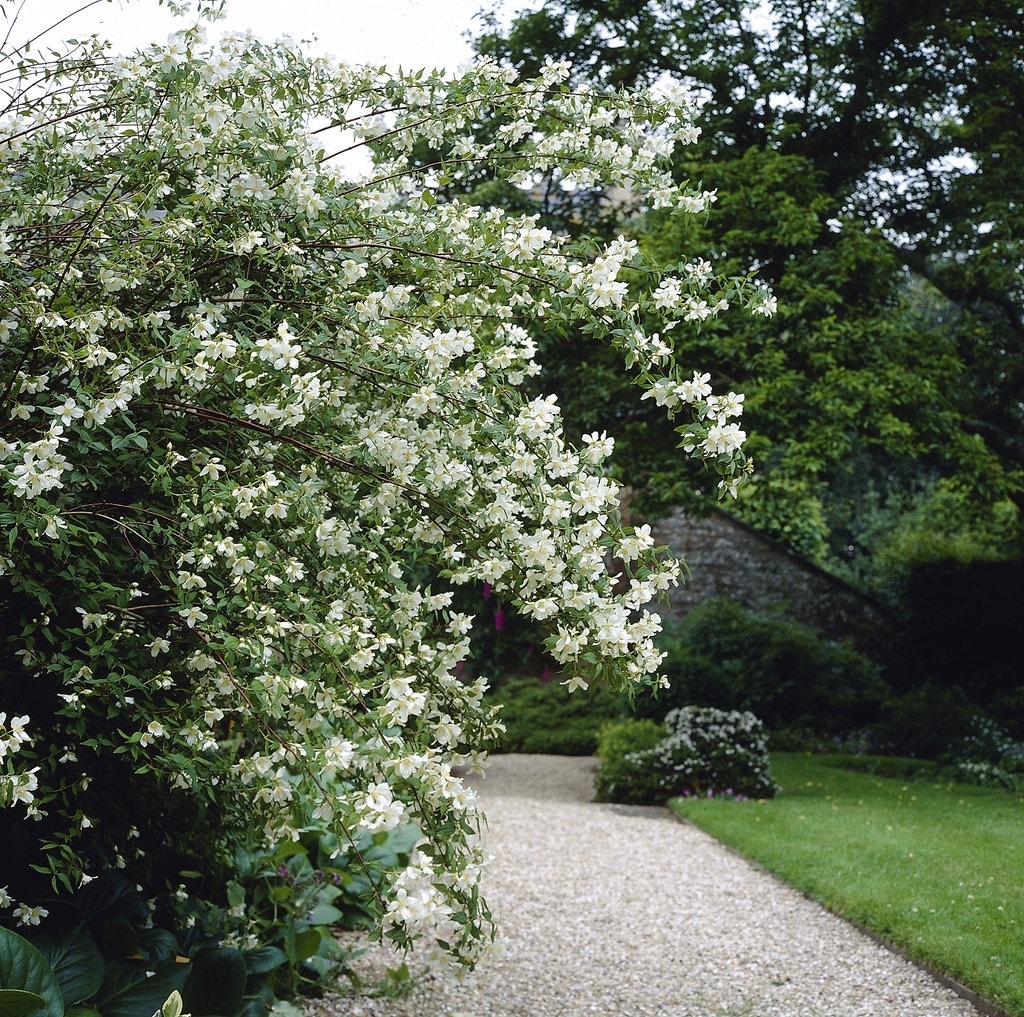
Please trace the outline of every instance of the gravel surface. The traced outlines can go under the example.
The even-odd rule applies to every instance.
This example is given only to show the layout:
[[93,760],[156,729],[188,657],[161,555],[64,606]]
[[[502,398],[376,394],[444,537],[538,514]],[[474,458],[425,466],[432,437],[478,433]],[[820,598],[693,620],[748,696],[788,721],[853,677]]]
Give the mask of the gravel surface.
[[[551,756],[492,756],[487,776],[477,783],[489,824],[486,842],[495,859],[485,877],[484,891],[498,919],[504,953],[458,984],[410,963],[416,985],[404,999],[330,997],[307,1005],[307,1017],[760,1017],[978,1017],[976,1008],[914,966],[732,853],[694,827],[674,820],[667,811],[592,803],[593,760]],[[367,984],[376,980],[394,959],[376,948],[355,963]]]

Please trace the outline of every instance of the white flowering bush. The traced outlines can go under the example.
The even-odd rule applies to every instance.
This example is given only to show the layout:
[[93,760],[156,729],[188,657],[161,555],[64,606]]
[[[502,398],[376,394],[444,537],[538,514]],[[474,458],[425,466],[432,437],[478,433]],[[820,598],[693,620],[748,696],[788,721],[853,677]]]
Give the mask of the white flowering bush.
[[939,760],[943,773],[965,783],[1002,787],[1013,792],[1024,786],[1024,743],[1014,740],[1007,731],[990,718],[979,714],[972,717],[969,733],[955,743]]
[[[645,205],[699,215],[712,197],[673,183],[664,160],[697,135],[685,93],[573,93],[561,64],[526,82],[485,63],[456,78],[342,65],[240,34],[208,44],[197,27],[131,56],[112,56],[95,42],[73,45],[59,58],[7,53],[0,124],[0,469],[2,664],[0,694],[0,803],[37,869],[71,889],[104,865],[133,866],[162,833],[132,819],[155,794],[167,828],[176,809],[213,850],[253,828],[269,843],[297,837],[307,807],[352,850],[359,836],[415,825],[421,838],[407,866],[375,880],[381,930],[401,946],[423,936],[457,964],[473,965],[489,942],[490,915],[477,890],[483,852],[476,801],[455,768],[478,769],[500,719],[482,701],[487,682],[458,680],[474,619],[452,609],[455,588],[484,583],[527,616],[543,622],[570,691],[597,680],[627,691],[659,683],[658,616],[646,606],[679,579],[679,563],[658,556],[648,531],[618,525],[616,486],[601,472],[613,438],[563,435],[556,399],[524,395],[523,384],[539,372],[532,332],[548,321],[618,346],[644,395],[685,416],[684,449],[716,470],[722,490],[733,490],[745,471],[737,395],[713,396],[708,376],[675,362],[670,335],[733,304],[770,314],[770,296],[746,280],[719,280],[702,264],[661,283],[629,238],[586,251],[526,219],[440,197],[440,188],[483,163],[520,186],[554,168],[565,184],[626,185]],[[372,151],[373,170],[357,176],[331,154],[359,147]],[[413,173],[409,154],[422,138],[443,156]],[[474,123],[504,123],[494,136],[476,136]],[[622,560],[625,578],[607,574],[609,555]]]
[[599,741],[598,752],[602,764],[595,775],[596,796],[599,800],[633,804],[663,804],[670,798],[691,795],[740,799],[772,797],[776,791],[769,760],[767,736],[761,721],[749,711],[725,711],[714,708],[688,706],[669,711],[660,729],[649,719],[631,721],[608,728]]

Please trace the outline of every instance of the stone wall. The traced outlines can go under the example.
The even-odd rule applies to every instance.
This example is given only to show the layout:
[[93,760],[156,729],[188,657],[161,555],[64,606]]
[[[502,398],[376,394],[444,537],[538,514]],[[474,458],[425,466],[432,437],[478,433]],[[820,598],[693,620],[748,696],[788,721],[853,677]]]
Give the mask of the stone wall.
[[890,640],[891,631],[882,607],[808,561],[723,512],[715,511],[703,519],[678,513],[650,525],[657,544],[666,545],[690,567],[690,577],[672,593],[669,615],[682,616],[697,604],[711,597],[728,597],[752,611],[776,609],[786,618],[813,626],[830,639],[850,638],[861,651],[878,658]]

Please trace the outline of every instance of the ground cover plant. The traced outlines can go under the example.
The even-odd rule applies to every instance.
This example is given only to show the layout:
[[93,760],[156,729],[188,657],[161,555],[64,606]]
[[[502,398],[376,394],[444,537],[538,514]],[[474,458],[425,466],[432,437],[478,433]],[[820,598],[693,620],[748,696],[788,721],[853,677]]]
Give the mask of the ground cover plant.
[[[679,578],[680,563],[660,556],[647,527],[623,528],[606,468],[613,437],[563,434],[557,400],[525,388],[540,372],[533,333],[550,323],[617,347],[642,397],[677,415],[683,455],[707,463],[721,492],[734,492],[748,471],[736,393],[713,394],[709,376],[675,361],[674,337],[732,307],[769,317],[775,298],[748,278],[719,278],[704,258],[657,271],[630,238],[578,243],[527,218],[453,199],[445,188],[482,163],[519,189],[550,170],[565,188],[627,186],[649,207],[682,217],[704,214],[715,196],[673,179],[665,160],[698,134],[685,90],[570,89],[568,66],[552,62],[531,81],[486,62],[457,77],[346,66],[237,33],[208,42],[198,26],[138,53],[115,57],[94,40],[4,54],[0,68],[0,516],[0,824],[18,853],[6,856],[0,922],[16,932],[47,933],[52,895],[72,896],[107,869],[121,870],[150,897],[176,895],[184,872],[210,872],[240,849],[275,851],[319,829],[337,839],[343,884],[365,886],[359,902],[379,932],[402,947],[415,941],[456,967],[471,967],[488,952],[493,922],[479,891],[481,816],[456,767],[479,768],[498,727],[483,677],[461,680],[474,619],[453,602],[457,591],[487,586],[501,603],[544,625],[544,647],[571,691],[602,682],[622,692],[659,684],[658,617],[647,606]],[[416,845],[383,861],[363,845],[410,828]],[[330,155],[359,147],[370,151],[374,168],[359,178]],[[228,906],[247,921],[254,901],[227,884]],[[417,168],[411,153],[427,139],[437,159]]]
[[[1024,1013],[1024,871],[1024,797],[999,788],[976,787],[942,779],[890,777],[843,768],[844,756],[781,753],[772,755],[773,772],[782,790],[774,800],[739,804],[715,800],[676,800],[671,804],[679,814],[811,896],[954,977],[1018,1017]],[[903,761],[912,769],[918,760]]]

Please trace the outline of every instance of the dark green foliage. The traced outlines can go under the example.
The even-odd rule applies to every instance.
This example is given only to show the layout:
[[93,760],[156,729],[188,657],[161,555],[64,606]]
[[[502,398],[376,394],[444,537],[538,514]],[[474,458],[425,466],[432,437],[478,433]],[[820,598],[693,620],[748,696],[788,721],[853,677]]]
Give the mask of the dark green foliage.
[[837,735],[875,722],[886,691],[875,665],[845,643],[823,640],[809,627],[769,614],[751,614],[730,599],[712,599],[691,610],[677,627],[666,633],[660,646],[668,653],[662,667],[672,686],[657,696],[637,699],[637,715],[660,718],[676,707],[693,705],[754,712],[771,731],[796,729],[814,732],[820,737]]
[[[977,512],[963,517],[960,530],[985,540],[987,508],[1007,505],[1019,516],[1024,487],[1024,289],[1020,267],[1024,176],[1014,170],[1022,163],[1024,12],[1015,0],[888,4],[858,0],[742,2],[551,0],[504,25],[497,15],[486,18],[475,48],[529,75],[549,59],[569,59],[576,82],[630,87],[669,75],[689,83],[701,99],[702,139],[677,154],[677,174],[719,192],[706,224],[683,224],[657,217],[625,223],[669,270],[711,250],[722,268],[753,265],[778,295],[779,312],[771,321],[748,321],[736,314],[675,335],[676,355],[746,395],[745,427],[757,469],[736,510],[743,519],[831,569],[869,551],[857,540],[876,491],[901,495],[942,478]],[[612,368],[580,337],[551,335],[542,349],[547,382],[559,392],[569,429],[608,429],[619,441],[621,476],[639,489],[636,505],[645,512],[703,497],[702,483],[673,452],[672,434],[652,414],[628,409]]]
[[654,742],[657,726],[648,720],[631,721],[605,730],[598,746],[601,765],[595,776],[596,799],[627,804],[663,804],[670,798],[680,796],[724,797],[738,799],[771,797],[775,793],[763,724],[750,712],[724,711],[709,708],[687,707],[671,711],[660,729],[660,738]]
[[586,691],[578,690],[570,694],[557,682],[545,683],[535,679],[511,679],[489,694],[495,701],[504,704],[501,718],[506,726],[506,733],[498,751],[585,756],[594,754],[602,724],[625,717],[627,708],[623,697],[606,688],[593,686]]
[[979,709],[959,686],[942,687],[932,684],[925,684],[913,690],[891,698],[885,705],[882,718],[873,731],[873,742],[879,752],[934,760],[949,751],[953,745],[968,736]]
[[[940,560],[919,565],[910,573],[904,598],[902,637],[895,651],[891,669],[891,681],[898,690],[916,689],[928,683],[943,688],[960,686],[973,702],[988,707],[999,697],[1009,697],[1024,685],[1018,626],[1024,615],[1024,563],[1017,562]],[[1018,728],[1024,721],[1024,715],[1001,718],[1004,722]]]
[[937,776],[938,764],[934,761],[910,757],[867,755],[837,755],[830,758],[830,765],[857,773],[871,774],[891,779],[910,780],[922,780],[933,779]]
[[912,572],[919,567],[942,561],[965,564],[1020,559],[1024,549],[1024,530],[1020,529],[1018,509],[1009,498],[987,504],[971,497],[956,478],[931,478],[919,483],[912,481],[894,483],[891,473],[861,476],[834,493],[831,505],[830,525],[836,553],[843,559],[834,572],[896,611],[901,611]]
[[[60,694],[65,676],[58,667],[29,675],[17,653],[29,648],[43,657],[64,637],[71,646],[84,643],[76,602],[97,610],[109,590],[103,568],[98,564],[85,601],[53,563],[39,562],[39,573],[46,585],[23,582],[20,577],[0,576],[0,706],[9,716],[28,715],[41,743],[68,747],[53,764],[52,785],[69,789],[61,792],[61,806],[41,811],[35,820],[27,823],[17,809],[0,809],[0,835],[5,865],[4,883],[19,900],[37,900],[68,880],[59,847],[73,842],[92,872],[122,866],[130,879],[156,895],[166,884],[175,885],[182,869],[210,872],[227,850],[230,829],[237,829],[241,802],[214,809],[209,806],[209,789],[199,782],[194,793],[175,786],[175,774],[162,772],[109,749],[125,724],[124,708],[101,704],[99,696],[74,717]],[[149,665],[140,660],[140,651],[126,646],[118,651],[121,673],[93,674],[95,687],[123,681],[140,711],[152,703],[183,702],[191,692],[189,673],[183,666],[176,671],[174,687],[164,689],[141,678]],[[107,551],[97,559],[105,563],[119,545],[114,536],[99,529],[96,539]],[[70,655],[60,661],[68,673],[76,672],[89,657],[72,660]],[[70,829],[67,817],[76,815],[90,818],[89,827]],[[135,575],[134,551],[123,565],[125,575]],[[128,857],[118,857],[126,841],[135,849]]]
[[661,776],[654,767],[639,767],[629,758],[629,754],[655,748],[665,737],[665,727],[649,719],[638,719],[609,724],[602,728],[598,739],[597,752],[601,762],[595,776],[595,800],[600,801],[613,801],[625,804],[662,804],[666,798],[661,785]]
[[31,1014],[41,1017],[63,1017],[63,1002],[59,984],[44,956],[22,937],[7,929],[0,928],[0,1006],[7,1017],[27,1017]]
[[[185,871],[178,873],[179,889],[151,900],[120,870],[106,870],[71,894],[43,898],[46,931],[25,930],[31,949],[23,951],[0,924],[0,979],[3,975],[3,942],[12,943],[32,979],[37,950],[67,1005],[80,1004],[97,1017],[151,1017],[173,990],[180,990],[188,1013],[196,1017],[260,1017],[280,999],[316,990],[329,975],[346,973],[348,954],[332,933],[333,927],[364,927],[371,924],[375,886],[384,871],[404,867],[420,832],[413,825],[374,834],[364,831],[353,844],[341,843],[336,835],[308,825],[297,841],[290,841],[272,852],[238,849],[230,863],[223,860],[211,872]],[[32,992],[35,981],[20,982],[16,971],[9,986]],[[12,1017],[25,996],[1,1001]],[[205,898],[186,891],[186,884],[209,895]],[[6,911],[0,921],[13,923],[14,918]]]

